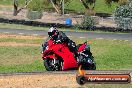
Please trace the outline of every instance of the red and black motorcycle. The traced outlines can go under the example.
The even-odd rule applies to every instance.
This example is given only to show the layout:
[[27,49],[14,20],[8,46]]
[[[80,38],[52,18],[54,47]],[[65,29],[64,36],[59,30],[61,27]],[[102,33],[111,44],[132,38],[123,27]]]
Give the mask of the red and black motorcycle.
[[90,45],[86,42],[82,44],[77,45],[78,54],[78,56],[79,54],[78,59],[74,57],[74,53],[70,52],[69,48],[68,48],[67,44],[63,43],[54,44],[52,39],[50,39],[48,38],[42,45],[42,57],[44,61],[44,65],[47,71],[61,71],[65,70],[76,69],[81,65],[82,65],[82,68],[86,70],[95,70],[96,68],[96,66],[91,52],[90,51]]

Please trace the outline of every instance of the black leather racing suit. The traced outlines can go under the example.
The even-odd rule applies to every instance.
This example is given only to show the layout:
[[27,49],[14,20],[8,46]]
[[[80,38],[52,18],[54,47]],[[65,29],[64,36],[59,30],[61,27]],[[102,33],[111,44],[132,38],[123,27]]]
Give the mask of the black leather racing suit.
[[75,42],[74,42],[68,38],[65,34],[66,33],[64,33],[61,31],[59,31],[57,35],[53,37],[54,42],[55,44],[58,43],[64,43],[62,42],[67,43],[69,50],[75,54],[75,57],[79,57],[78,56],[76,45]]

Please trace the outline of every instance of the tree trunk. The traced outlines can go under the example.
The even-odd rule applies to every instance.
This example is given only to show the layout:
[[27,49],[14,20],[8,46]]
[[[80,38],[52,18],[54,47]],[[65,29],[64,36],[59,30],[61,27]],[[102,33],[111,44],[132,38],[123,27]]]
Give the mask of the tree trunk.
[[55,0],[54,2],[51,0],[50,1],[55,9],[57,13],[62,14],[62,5],[61,4],[57,4]]
[[95,15],[96,13],[94,9],[86,9],[85,12],[86,15]]
[[25,0],[25,6],[22,7],[18,9],[18,0],[14,0],[14,10],[13,15],[16,16],[17,16],[18,13],[23,9],[25,9],[32,0]]
[[85,8],[85,14],[88,15],[92,15],[90,14],[95,15],[95,13],[94,9],[96,0],[93,0],[92,4],[93,2],[93,7],[91,8],[83,1],[85,0],[80,0],[80,1],[83,5]]
[[61,14],[62,14],[62,6],[58,5],[55,5],[58,10],[58,13]]
[[13,14],[15,17],[18,13],[18,0],[14,0],[14,10]]

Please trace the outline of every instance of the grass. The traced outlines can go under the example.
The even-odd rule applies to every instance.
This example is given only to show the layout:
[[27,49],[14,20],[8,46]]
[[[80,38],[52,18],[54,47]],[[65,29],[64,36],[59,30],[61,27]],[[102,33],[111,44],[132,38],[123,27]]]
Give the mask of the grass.
[[0,50],[0,58],[1,56],[0,61],[1,65],[0,66],[0,72],[4,73],[21,72],[33,72],[40,71],[44,71],[43,62],[41,58],[40,49],[40,47],[30,47],[32,46],[28,47],[30,46],[26,47],[27,46],[20,47],[16,46],[18,47],[8,47],[10,46],[2,47],[1,45]]
[[[14,37],[8,37],[0,38],[0,43],[5,42],[8,46],[0,46],[0,73],[4,73],[21,72],[30,72],[43,71],[45,70],[43,64],[43,62],[41,58],[41,54],[40,52],[41,48],[40,47],[42,42],[43,42],[42,38],[39,37],[38,39],[34,39],[34,37],[29,39],[24,38],[20,39],[18,39],[22,37],[20,36],[19,35],[17,39],[15,35]],[[17,43],[21,43],[23,44],[23,46],[9,46],[8,43],[9,42],[16,42],[17,45]],[[39,45],[40,43],[40,46],[24,46],[24,45],[25,44],[37,44]]]
[[[111,13],[109,14],[113,13],[113,12],[115,9],[117,5],[117,3],[113,3],[112,2],[111,7],[105,4],[105,0],[96,0],[95,12],[96,11],[98,13]],[[68,5],[66,5],[65,9],[66,7],[66,9],[75,11],[79,13],[80,11],[80,13],[84,12],[85,9],[83,5],[82,6],[82,2],[81,4],[79,0],[72,0],[70,4]]]
[[[132,58],[132,53],[131,55],[132,49],[132,41],[116,40],[107,40],[103,39],[99,40],[91,39],[89,41],[91,45],[91,49],[95,58],[95,60],[97,63],[97,70],[121,70],[125,69],[128,70],[128,69],[132,69],[132,64],[131,66]],[[76,39],[76,41],[74,38],[74,41],[78,42],[76,43],[80,43],[84,42],[85,40],[82,41],[80,38],[80,40]]]
[[[13,0],[1,0],[0,3],[0,5],[13,5]],[[23,5],[25,2],[25,0],[18,0],[19,5]]]
[[12,5],[13,3],[13,1],[11,0],[1,0],[0,3],[2,5]]
[[33,30],[48,30],[48,28],[44,27],[39,27],[29,26],[17,24],[12,24],[4,23],[0,23],[0,28],[2,29],[3,28],[14,29],[18,28],[16,29],[20,29]]
[[9,38],[0,38],[0,42],[13,42],[20,43],[33,44],[40,44],[42,41],[42,39],[27,39],[29,40],[25,39],[21,39]]
[[115,8],[119,5],[116,3],[112,3],[111,6],[109,6],[105,4],[105,0],[97,0],[95,8],[95,11],[98,13],[109,13],[110,14],[114,12],[115,10]]
[[[117,5],[117,3],[112,3],[111,7],[110,7],[105,4],[105,0],[97,0],[96,2],[95,11],[98,13],[112,13],[115,9],[115,8]],[[84,12],[84,5],[83,7],[82,2],[81,4],[79,0],[71,0],[71,2],[67,4],[65,4],[65,9],[69,10],[73,11],[72,10],[76,12],[80,12],[80,13]],[[0,4],[3,5],[12,5],[13,3],[13,1],[11,0],[1,0]],[[26,0],[19,0],[20,6],[25,3],[23,2]]]
[[[73,37],[71,39],[77,43],[78,44],[82,43],[86,40],[89,40],[89,42],[91,46],[91,50],[95,59],[97,67],[97,70],[127,70],[132,69],[132,63],[131,65],[132,59],[132,53],[131,55],[132,49],[132,41],[111,40],[107,40],[101,39],[103,40],[91,39],[83,39],[85,40],[79,39],[77,39]],[[32,72],[41,71],[45,71],[45,69],[43,65],[43,59],[42,61],[41,56],[40,52],[41,52],[40,46],[0,46],[0,73],[4,73],[21,72]],[[12,42],[21,43],[26,44],[24,43],[33,44],[41,44],[43,41],[43,39],[31,39],[22,39],[16,40],[15,36],[14,39],[12,37],[11,39],[7,38],[0,38],[0,43],[2,42],[6,42],[8,45],[8,42]]]

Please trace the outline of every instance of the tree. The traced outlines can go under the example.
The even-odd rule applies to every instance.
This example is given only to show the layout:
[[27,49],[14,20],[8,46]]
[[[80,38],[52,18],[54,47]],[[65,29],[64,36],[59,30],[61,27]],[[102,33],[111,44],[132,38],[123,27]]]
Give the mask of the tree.
[[[86,10],[85,12],[88,13],[92,14],[90,13],[96,14],[95,13],[94,10],[95,6],[95,4],[96,0],[80,0],[81,4],[82,3]],[[92,7],[89,6],[92,5]],[[93,12],[94,12],[94,13],[93,13]]]
[[[94,10],[95,6],[95,4],[96,0],[80,0],[81,4],[82,3],[86,10],[85,12],[91,14],[95,14]],[[129,0],[105,0],[106,4],[110,6],[111,6],[112,1],[113,2],[117,2],[119,5],[123,5],[126,4]],[[92,5],[92,7],[89,6]]]
[[117,8],[116,9],[113,15],[114,17],[114,19],[116,23],[119,28],[123,28],[123,30],[130,29],[132,30],[132,1],[131,1],[125,5],[120,6]]
[[25,0],[25,6],[22,7],[18,9],[19,4],[18,3],[19,0],[14,0],[14,10],[13,15],[16,16],[17,16],[18,13],[23,9],[25,9],[32,0]]
[[[52,5],[55,9],[57,13],[62,14],[62,8],[63,0],[50,0],[50,1]],[[64,3],[70,2],[72,0],[64,0]]]

